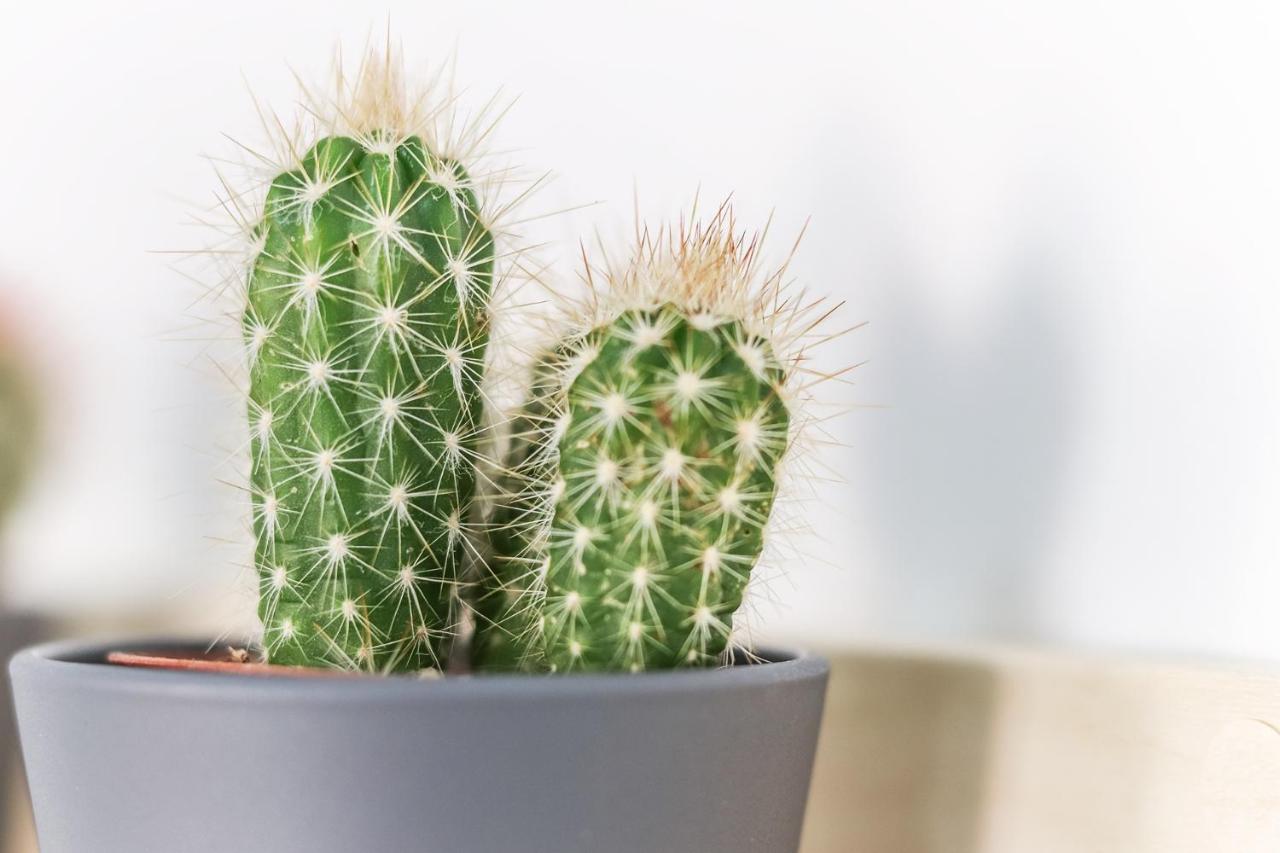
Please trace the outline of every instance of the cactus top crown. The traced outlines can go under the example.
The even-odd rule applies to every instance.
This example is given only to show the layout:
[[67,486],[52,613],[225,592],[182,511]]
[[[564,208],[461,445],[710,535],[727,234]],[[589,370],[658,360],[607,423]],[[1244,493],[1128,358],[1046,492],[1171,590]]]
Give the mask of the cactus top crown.
[[388,46],[386,50],[366,53],[353,69],[339,54],[333,62],[331,78],[323,88],[301,84],[301,111],[291,126],[275,114],[261,116],[273,146],[271,171],[284,171],[299,164],[312,144],[323,136],[350,136],[370,151],[390,152],[413,136],[419,138],[426,149],[439,157],[471,164],[482,157],[482,148],[496,121],[494,100],[473,113],[465,114],[450,76],[437,72],[414,78],[406,74],[401,56]]

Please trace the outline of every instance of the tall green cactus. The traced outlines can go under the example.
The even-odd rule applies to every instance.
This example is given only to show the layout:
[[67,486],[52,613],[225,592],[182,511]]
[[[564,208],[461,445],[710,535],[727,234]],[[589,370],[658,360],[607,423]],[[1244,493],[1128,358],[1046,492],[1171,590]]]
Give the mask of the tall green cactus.
[[[708,226],[671,243],[644,243],[634,263],[612,283],[623,306],[562,345],[559,387],[535,396],[524,416],[544,438],[543,463],[518,441],[509,473],[528,480],[512,502],[518,515],[542,514],[538,524],[524,524],[524,534],[497,540],[496,571],[488,594],[503,603],[489,612],[492,624],[483,627],[474,657],[477,666],[501,669],[513,665],[554,670],[636,670],[713,664],[723,658],[750,574],[759,557],[778,486],[778,467],[789,445],[790,414],[785,396],[788,373],[775,353],[763,309],[743,291],[754,275],[754,245],[747,247],[732,233],[730,217],[723,212]],[[500,650],[508,641],[524,645],[519,656]]]
[[256,234],[261,246],[252,262],[243,327],[250,357],[251,471],[261,618],[267,655],[273,663],[389,671],[445,666],[459,622],[458,587],[466,546],[464,532],[476,488],[476,442],[482,416],[480,387],[489,335],[489,299],[493,285],[494,247],[466,169],[434,148],[409,120],[414,106],[393,103],[401,90],[373,74],[354,100],[375,101],[375,109],[343,111],[345,133],[324,136],[272,182]]

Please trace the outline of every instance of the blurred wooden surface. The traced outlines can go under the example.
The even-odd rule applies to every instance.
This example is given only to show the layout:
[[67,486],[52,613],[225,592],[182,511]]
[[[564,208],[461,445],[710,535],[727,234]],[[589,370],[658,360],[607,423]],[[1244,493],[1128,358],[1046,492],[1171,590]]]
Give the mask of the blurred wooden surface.
[[7,678],[7,668],[10,656],[22,647],[43,639],[53,627],[45,618],[8,609],[0,609],[0,853],[32,853],[34,846],[30,824],[30,812],[26,802],[25,784],[21,777],[16,728],[12,715],[12,707]]
[[[9,802],[0,802],[0,809],[6,812],[7,820],[1,822],[6,828],[7,838],[0,838],[0,853],[38,853],[31,818],[30,808],[26,796],[25,786],[18,784],[20,771],[19,767],[15,766],[12,771],[15,784],[10,786]],[[8,768],[0,768],[0,772],[8,772]]]
[[986,651],[965,655],[932,656],[921,653],[867,653],[836,657],[802,853],[1276,853],[1280,846],[1280,677],[1266,673],[1030,653]]
[[[881,651],[836,655],[802,853],[1275,853],[1280,850],[1280,676],[1225,668],[1187,667],[1060,655],[983,650],[965,654]],[[22,819],[3,853],[35,853],[29,826]],[[10,803],[14,815],[25,819],[25,810]]]

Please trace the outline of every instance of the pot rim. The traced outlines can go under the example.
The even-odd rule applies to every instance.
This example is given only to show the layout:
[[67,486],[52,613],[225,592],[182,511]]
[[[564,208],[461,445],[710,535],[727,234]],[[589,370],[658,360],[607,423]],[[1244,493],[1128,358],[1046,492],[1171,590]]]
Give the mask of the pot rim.
[[503,674],[465,674],[429,679],[406,675],[352,677],[351,673],[334,672],[334,677],[296,677],[284,675],[178,671],[105,664],[105,654],[113,650],[182,649],[202,650],[217,644],[162,635],[99,640],[68,640],[45,643],[23,649],[12,658],[8,667],[15,684],[30,677],[44,682],[107,692],[171,697],[177,692],[194,699],[216,700],[366,702],[375,698],[380,702],[498,701],[518,698],[521,702],[597,696],[709,693],[778,686],[826,678],[829,667],[824,657],[801,650],[767,647],[754,651],[767,662],[714,669],[663,670],[638,673],[588,673],[567,675]]

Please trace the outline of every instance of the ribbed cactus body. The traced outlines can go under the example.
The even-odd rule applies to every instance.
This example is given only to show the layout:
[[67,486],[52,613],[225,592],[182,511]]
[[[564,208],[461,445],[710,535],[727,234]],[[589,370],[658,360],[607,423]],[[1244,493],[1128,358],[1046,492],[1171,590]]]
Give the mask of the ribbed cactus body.
[[388,671],[444,666],[456,631],[457,588],[465,547],[463,532],[476,487],[473,453],[482,408],[479,390],[488,336],[494,250],[462,166],[431,152],[419,137],[373,132],[354,138],[331,136],[319,140],[294,168],[273,180],[257,235],[262,245],[253,263],[243,324],[250,355],[251,478],[264,641],[271,662]]
[[617,669],[632,670],[715,664],[727,647],[733,618],[763,546],[763,535],[777,489],[777,468],[788,443],[789,413],[781,394],[785,374],[767,341],[749,332],[742,322],[663,304],[653,308],[627,310],[585,336],[570,359],[553,429],[555,475],[549,486],[550,525],[533,539],[531,555],[545,548],[544,577],[528,594],[538,604],[536,630],[528,632],[539,648],[539,663],[557,671]]

